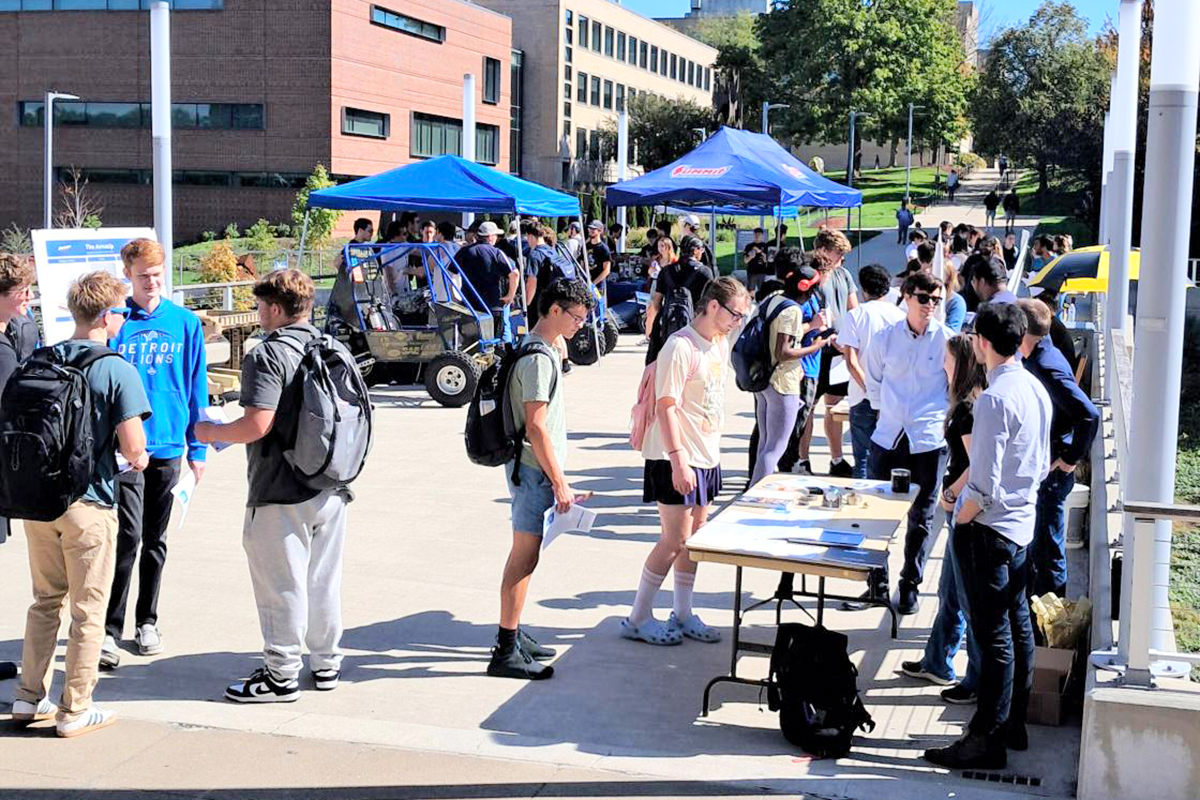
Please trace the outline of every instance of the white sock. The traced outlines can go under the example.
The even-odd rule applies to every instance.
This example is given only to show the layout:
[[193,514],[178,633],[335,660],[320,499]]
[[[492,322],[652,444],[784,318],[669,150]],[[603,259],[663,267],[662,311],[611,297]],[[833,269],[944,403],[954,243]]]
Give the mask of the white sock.
[[649,620],[652,616],[655,597],[667,575],[654,573],[649,567],[644,567],[632,608],[629,618],[633,625],[640,626]]
[[681,624],[692,617],[692,602],[695,579],[695,572],[684,572],[675,567],[674,572],[674,584],[673,607],[676,618]]

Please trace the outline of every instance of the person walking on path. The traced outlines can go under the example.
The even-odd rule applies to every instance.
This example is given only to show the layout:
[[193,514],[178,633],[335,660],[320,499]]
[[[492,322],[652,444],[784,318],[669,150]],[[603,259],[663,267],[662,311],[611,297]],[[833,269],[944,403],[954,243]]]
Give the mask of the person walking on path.
[[977,708],[964,737],[948,746],[924,751],[925,760],[952,769],[1001,769],[1007,766],[1007,750],[1027,750],[1026,713],[1032,681],[1034,642],[1027,595],[1029,575],[1028,547],[1033,540],[1038,489],[1050,470],[1051,401],[1040,381],[1020,364],[1018,352],[1027,328],[1025,312],[1015,304],[983,304],[976,318],[975,350],[987,369],[988,388],[976,399],[969,457],[969,477],[956,514],[952,544],[967,592],[969,622],[981,650]]
[[947,199],[952,205],[955,201],[955,194],[959,186],[960,178],[956,169],[952,168],[949,173],[946,180]]
[[994,186],[986,196],[984,200],[984,204],[986,213],[986,225],[990,231],[995,225],[996,212],[1000,204],[1000,198]]
[[1020,202],[1015,185],[1003,199],[1003,209],[1005,213],[1005,232],[1006,234],[1014,230],[1017,215],[1020,213]]
[[[711,281],[704,289],[694,321],[668,339],[656,360],[654,393],[656,413],[643,442],[642,454],[645,459],[643,501],[657,503],[662,530],[658,541],[645,562],[630,615],[619,625],[622,637],[657,645],[678,645],[685,637],[711,644],[720,640],[720,631],[703,623],[691,607],[697,565],[689,557],[684,543],[707,521],[709,509],[721,489],[720,440],[724,422],[724,395],[729,371],[730,336],[743,322],[749,312],[750,298],[743,284],[727,276]],[[674,570],[673,611],[666,623],[653,617],[654,599],[668,572]]]
[[898,232],[897,244],[904,245],[908,240],[908,232],[915,219],[914,215],[909,206],[907,199],[902,199],[900,207],[895,214],[897,222],[897,234]]
[[[105,346],[125,322],[125,284],[106,271],[84,274],[68,291],[67,304],[76,326],[70,340],[52,346],[59,360],[78,364],[82,358],[94,359],[83,370],[91,402],[91,437],[93,472],[84,495],[72,502],[61,516],[49,522],[24,520],[34,600],[28,612],[22,654],[22,675],[12,708],[12,719],[20,725],[55,716],[57,736],[71,738],[108,726],[116,719],[113,712],[93,706],[92,695],[98,680],[105,615],[113,579],[117,532],[116,453],[120,453],[135,472],[144,470],[150,462],[142,420],[151,417],[151,407],[136,370]],[[64,602],[69,604],[71,622],[67,642],[62,696],[58,706],[48,700]]]

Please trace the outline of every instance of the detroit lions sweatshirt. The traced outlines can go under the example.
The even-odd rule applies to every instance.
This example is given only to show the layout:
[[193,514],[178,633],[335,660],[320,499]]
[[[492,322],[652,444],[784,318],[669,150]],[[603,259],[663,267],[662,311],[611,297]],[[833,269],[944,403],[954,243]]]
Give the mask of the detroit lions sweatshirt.
[[207,448],[194,438],[194,425],[200,418],[200,410],[208,406],[206,357],[201,324],[195,314],[163,298],[153,312],[146,312],[130,298],[126,301],[131,313],[117,335],[108,344],[138,371],[154,414],[145,423],[148,453],[154,458],[173,459],[185,454],[188,461],[205,461]]

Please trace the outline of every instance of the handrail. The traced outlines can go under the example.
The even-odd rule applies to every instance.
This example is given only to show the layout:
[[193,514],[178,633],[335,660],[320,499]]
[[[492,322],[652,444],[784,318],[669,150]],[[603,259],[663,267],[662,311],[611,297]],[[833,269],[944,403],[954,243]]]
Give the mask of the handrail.
[[1168,520],[1178,522],[1195,522],[1200,521],[1200,506],[1142,501],[1130,503],[1118,503],[1118,510],[1139,519]]

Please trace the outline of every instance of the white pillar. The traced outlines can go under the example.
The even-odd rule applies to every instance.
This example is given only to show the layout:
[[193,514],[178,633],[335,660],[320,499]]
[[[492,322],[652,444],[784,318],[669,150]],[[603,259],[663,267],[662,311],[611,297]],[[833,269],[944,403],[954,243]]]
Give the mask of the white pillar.
[[1109,207],[1108,202],[1108,188],[1113,158],[1113,142],[1111,122],[1117,95],[1116,73],[1114,70],[1110,77],[1110,101],[1109,108],[1105,114],[1104,131],[1099,224],[1098,241],[1101,246],[1108,244],[1108,230],[1107,219]]
[[[1132,413],[1129,435],[1129,464],[1119,465],[1127,480],[1125,494],[1128,502],[1174,502],[1185,309],[1185,293],[1197,124],[1197,98],[1200,82],[1200,6],[1194,0],[1157,0],[1155,12],[1142,225],[1141,264],[1133,373],[1133,408],[1153,409],[1153,413]],[[1131,526],[1126,515],[1125,536],[1135,538],[1133,564],[1126,559],[1125,568],[1135,570],[1134,585],[1151,586],[1149,618],[1144,617],[1145,597],[1134,592],[1133,626],[1148,623],[1150,648],[1172,650],[1173,628],[1167,593],[1171,545],[1171,522],[1162,520],[1150,525]],[[1152,550],[1144,539],[1153,532],[1153,560],[1148,563],[1144,556]],[[1126,8],[1122,5],[1122,43]]]
[[54,187],[52,150],[53,146],[53,105],[55,97],[55,92],[47,92],[43,108],[44,124],[44,229],[51,229],[53,225],[53,193]]
[[1142,0],[1122,0],[1119,12],[1119,44],[1115,95],[1111,103],[1112,182],[1109,187],[1112,215],[1105,229],[1110,241],[1110,254],[1105,330],[1124,329],[1129,300],[1128,267],[1131,239],[1133,198],[1134,156],[1136,149],[1137,109],[1141,39]]
[[[463,75],[463,96],[462,157],[469,161],[476,161],[476,114],[475,91],[475,77],[471,72]],[[467,212],[462,215],[462,224],[465,229],[473,223],[475,214],[471,212]]]
[[[628,112],[623,108],[618,115],[617,169],[618,182],[626,181],[628,162]],[[626,248],[626,239],[627,207],[623,205],[617,208],[618,221],[622,230],[618,244],[618,250],[623,253]]]
[[167,283],[169,291],[172,271],[173,228],[172,157],[171,149],[172,133],[171,110],[170,37],[170,12],[168,3],[163,0],[155,0],[151,5],[150,16],[153,179],[154,183],[154,221],[157,237],[164,251]]

